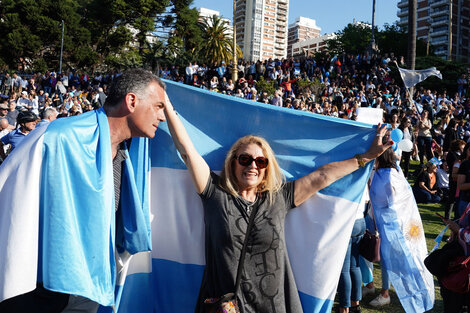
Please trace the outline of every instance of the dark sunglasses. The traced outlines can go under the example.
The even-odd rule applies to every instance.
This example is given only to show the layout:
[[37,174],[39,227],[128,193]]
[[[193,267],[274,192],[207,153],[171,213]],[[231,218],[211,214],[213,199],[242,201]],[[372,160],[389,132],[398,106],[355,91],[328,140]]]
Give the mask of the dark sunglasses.
[[267,167],[268,165],[268,159],[264,157],[260,157],[254,158],[250,155],[246,154],[241,154],[235,159],[237,159],[239,164],[243,166],[249,166],[254,160],[258,168],[262,169]]

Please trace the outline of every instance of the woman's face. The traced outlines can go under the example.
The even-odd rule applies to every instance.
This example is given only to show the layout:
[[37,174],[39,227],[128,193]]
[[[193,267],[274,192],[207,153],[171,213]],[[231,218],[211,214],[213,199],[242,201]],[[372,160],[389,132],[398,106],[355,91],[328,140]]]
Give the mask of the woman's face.
[[[256,189],[260,185],[263,180],[265,176],[266,168],[260,169],[253,160],[250,165],[244,166],[239,164],[238,160],[234,160],[235,164],[234,168],[235,176],[237,182],[240,190],[252,189]],[[237,158],[242,154],[250,155],[254,160],[258,157],[265,157],[262,148],[256,144],[248,144],[242,146],[237,150],[236,155]]]

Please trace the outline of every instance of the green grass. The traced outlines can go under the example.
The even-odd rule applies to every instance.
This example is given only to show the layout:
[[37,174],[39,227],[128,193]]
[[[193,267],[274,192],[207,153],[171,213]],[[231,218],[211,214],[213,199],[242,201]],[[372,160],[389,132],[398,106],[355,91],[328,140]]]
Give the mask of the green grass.
[[[434,240],[436,237],[444,227],[444,225],[440,219],[433,213],[438,212],[444,215],[444,204],[439,203],[437,204],[418,204],[419,210],[423,224],[428,251],[433,247],[435,243]],[[378,312],[395,313],[405,312],[402,307],[393,287],[390,289],[391,303],[381,308],[373,308],[367,304],[379,294],[381,285],[381,276],[380,263],[374,263],[374,284],[376,288],[375,295],[368,295],[361,300],[360,304],[364,313],[374,313]],[[433,313],[443,312],[443,303],[438,284],[436,280],[434,280],[435,292],[435,301],[434,308],[427,312],[435,312]],[[414,173],[419,170],[419,163],[411,160],[409,177],[408,180],[412,186],[414,182]],[[334,307],[338,304],[336,301]],[[445,241],[446,236],[444,238]]]

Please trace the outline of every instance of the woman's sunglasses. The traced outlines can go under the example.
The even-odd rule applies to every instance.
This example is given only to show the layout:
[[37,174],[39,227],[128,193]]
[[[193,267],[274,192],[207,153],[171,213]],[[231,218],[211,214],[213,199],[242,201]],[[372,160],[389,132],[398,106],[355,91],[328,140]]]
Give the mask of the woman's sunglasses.
[[268,159],[264,157],[260,157],[254,158],[250,155],[246,154],[242,154],[237,157],[237,159],[239,164],[243,166],[249,166],[254,160],[258,168],[263,169],[267,167],[268,165]]

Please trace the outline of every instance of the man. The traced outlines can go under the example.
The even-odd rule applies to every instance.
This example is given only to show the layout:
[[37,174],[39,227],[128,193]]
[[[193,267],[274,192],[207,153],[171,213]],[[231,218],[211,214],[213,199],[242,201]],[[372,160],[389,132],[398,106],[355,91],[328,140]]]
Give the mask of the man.
[[0,118],[6,118],[6,116],[9,110],[8,101],[2,101],[4,102],[0,103]]
[[6,115],[6,117],[8,120],[10,125],[16,126],[17,122],[18,114],[19,116],[19,112],[20,111],[16,110],[16,101],[11,101],[10,99],[8,106],[9,110]]
[[27,111],[23,111],[19,113],[17,121],[18,125],[17,129],[0,138],[0,158],[5,159],[7,155],[4,152],[3,146],[10,144],[11,146],[10,152],[14,150],[23,140],[25,136],[29,134],[31,131],[35,129],[38,118],[34,113]]
[[[133,254],[151,249],[148,210],[145,199],[147,176],[145,158],[133,152],[141,147],[142,140],[133,138],[129,154],[126,141],[133,137],[153,137],[160,122],[164,121],[165,84],[151,73],[138,68],[125,72],[114,81],[104,107],[75,117],[59,119],[36,130],[30,140],[12,153],[0,170],[0,197],[3,190],[11,192],[10,199],[21,198],[24,190],[33,189],[33,177],[39,177],[41,186],[36,197],[23,197],[27,203],[11,200],[0,203],[0,300],[8,299],[0,303],[0,312],[96,312],[99,305],[113,306],[117,268],[115,258],[120,262],[120,253]],[[13,215],[27,217],[36,214],[36,218],[31,221],[32,227],[21,234],[22,246],[30,245],[36,252],[19,248],[13,237],[25,226],[17,226],[11,219]],[[26,159],[32,154],[41,158],[38,169],[27,164],[36,163],[36,159],[17,165],[22,156]],[[24,183],[15,189],[9,181],[16,182],[23,177]],[[35,207],[39,213],[31,212],[31,207]],[[39,230],[39,238],[33,236]],[[29,167],[21,171],[21,166]]]
[[28,93],[26,90],[22,90],[20,98],[17,101],[17,107],[21,109],[31,107],[32,104],[29,98],[28,97]]
[[3,95],[8,95],[11,93],[12,89],[12,78],[11,78],[9,73],[7,71],[2,81],[1,91],[0,93],[5,94]]
[[[4,137],[5,136],[11,131],[13,130],[13,126],[9,125],[8,121],[6,118],[0,117],[0,138]],[[3,152],[5,155],[9,152],[10,148],[10,145],[3,145]],[[1,156],[0,159],[0,165],[4,160]]]
[[106,100],[106,96],[107,97],[102,87],[100,87],[98,88],[97,101],[98,107],[103,107],[104,104]]
[[45,109],[43,113],[43,119],[38,123],[38,127],[51,122],[57,119],[58,112],[57,111],[54,107],[49,107]]

